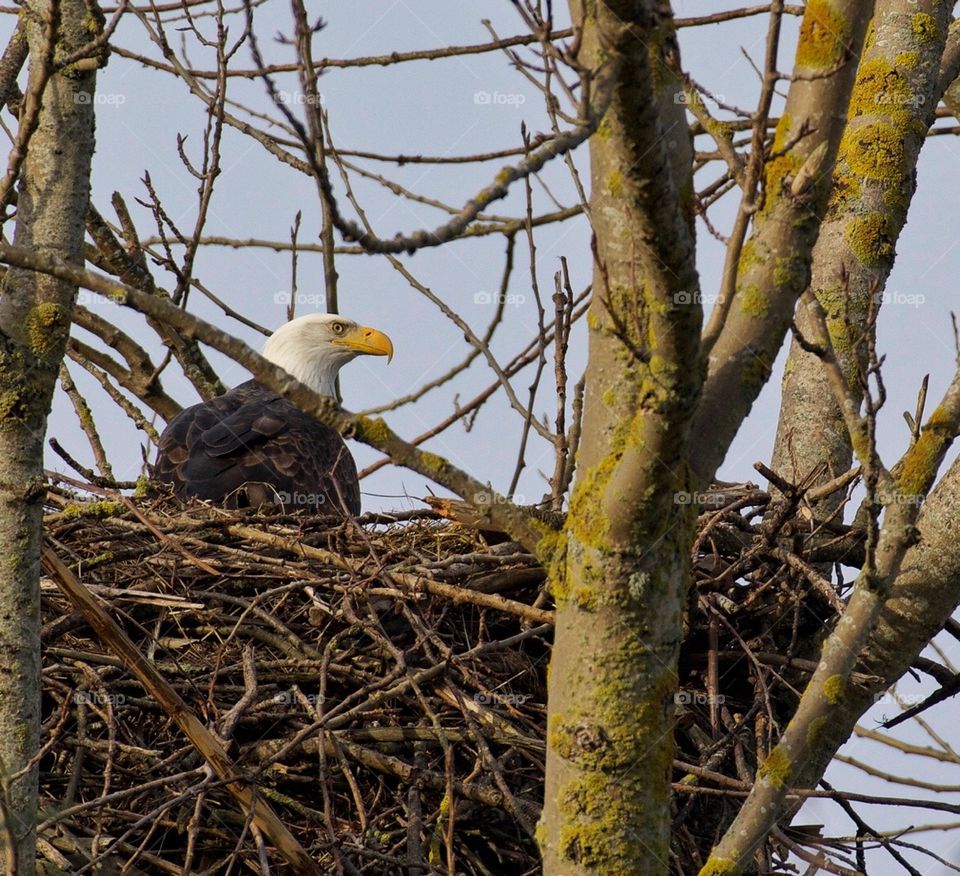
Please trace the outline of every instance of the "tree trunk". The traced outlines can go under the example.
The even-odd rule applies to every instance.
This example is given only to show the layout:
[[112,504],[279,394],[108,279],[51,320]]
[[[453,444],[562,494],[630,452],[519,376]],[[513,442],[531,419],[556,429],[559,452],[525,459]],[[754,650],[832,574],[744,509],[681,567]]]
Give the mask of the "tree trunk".
[[613,101],[591,145],[591,217],[597,242],[593,294],[588,320],[590,348],[578,469],[562,551],[551,575],[558,619],[549,678],[546,796],[540,831],[545,873],[661,873],[667,868],[670,828],[669,778],[673,751],[674,692],[694,516],[683,459],[689,424],[703,378],[697,353],[702,315],[694,255],[690,145],[676,79],[664,59],[676,51],[671,20],[654,3],[588,3],[580,60],[594,69],[602,56],[620,64]]
[[[0,311],[0,542],[5,547],[0,556],[0,670],[3,675],[0,702],[0,780],[6,801],[0,833],[7,873],[33,874],[37,796],[37,768],[31,761],[38,751],[40,710],[39,559],[44,491],[43,452],[46,421],[69,330],[75,287],[41,274],[11,268],[4,280]],[[54,72],[57,59],[68,57],[96,36],[103,24],[78,0],[63,0],[58,4],[32,2],[26,12],[31,74],[21,112],[21,131],[30,118],[42,88],[42,103],[22,166],[15,237],[15,244],[80,265],[94,141],[93,89],[98,58],[89,58]],[[49,52],[51,35],[56,49]]]
[[[863,55],[834,174],[834,185],[813,257],[810,287],[797,311],[796,322],[801,332],[808,337],[813,330],[806,296],[814,295],[826,314],[833,346],[854,396],[861,397],[860,372],[865,365],[866,346],[862,343],[872,302],[878,309],[895,256],[895,249],[915,187],[915,167],[929,124],[930,108],[936,106],[941,95],[934,92],[946,34],[946,15],[936,2],[884,2],[875,13],[872,38]],[[796,484],[825,462],[822,472],[811,484],[823,483],[849,469],[852,461],[851,443],[840,409],[823,375],[819,358],[803,350],[794,338],[782,383],[782,401],[773,461],[774,470]],[[843,491],[825,499],[815,510],[818,518],[828,518],[843,500]]]

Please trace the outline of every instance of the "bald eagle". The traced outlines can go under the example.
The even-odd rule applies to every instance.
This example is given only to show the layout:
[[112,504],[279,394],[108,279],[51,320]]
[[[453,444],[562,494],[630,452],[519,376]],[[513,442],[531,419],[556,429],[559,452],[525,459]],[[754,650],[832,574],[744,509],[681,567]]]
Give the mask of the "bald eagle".
[[[257,507],[264,504],[279,504],[295,509],[305,508],[328,515],[359,514],[361,506],[356,464],[339,433],[253,379],[216,398],[185,409],[171,421],[159,439],[159,451],[152,475],[155,483],[168,485],[176,496],[206,499],[228,508]],[[321,395],[336,398],[335,380],[340,368],[360,354],[392,356],[392,343],[385,334],[336,315],[314,314],[293,319],[274,332],[263,347],[263,356]]]

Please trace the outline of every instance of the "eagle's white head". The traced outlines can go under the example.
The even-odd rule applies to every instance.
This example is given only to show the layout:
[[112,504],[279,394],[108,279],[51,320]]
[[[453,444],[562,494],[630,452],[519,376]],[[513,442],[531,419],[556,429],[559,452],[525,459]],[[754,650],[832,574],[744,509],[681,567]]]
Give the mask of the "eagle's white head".
[[266,342],[262,351],[265,358],[282,368],[319,394],[336,398],[335,381],[341,367],[359,355],[386,355],[389,361],[393,353],[392,343],[386,335],[379,331],[334,314],[311,314],[296,318],[277,329]]

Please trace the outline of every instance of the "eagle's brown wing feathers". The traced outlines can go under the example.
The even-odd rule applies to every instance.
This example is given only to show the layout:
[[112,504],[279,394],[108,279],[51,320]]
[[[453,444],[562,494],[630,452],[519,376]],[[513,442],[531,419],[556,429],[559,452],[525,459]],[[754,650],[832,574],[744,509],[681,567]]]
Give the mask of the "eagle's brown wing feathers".
[[292,509],[308,508],[328,514],[360,514],[360,495],[355,464],[340,434],[273,392],[251,381],[215,399],[183,410],[168,426],[161,437],[153,478],[157,483],[172,485],[174,494],[211,500],[230,508],[253,507],[267,503],[282,504]]

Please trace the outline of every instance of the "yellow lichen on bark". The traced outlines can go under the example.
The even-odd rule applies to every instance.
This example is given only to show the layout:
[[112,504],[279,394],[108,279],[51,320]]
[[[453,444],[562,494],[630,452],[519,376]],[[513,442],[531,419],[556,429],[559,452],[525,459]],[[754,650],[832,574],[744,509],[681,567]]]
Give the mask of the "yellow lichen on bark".
[[844,676],[840,675],[833,675],[826,679],[823,685],[823,693],[826,700],[832,705],[838,704],[841,700],[844,694],[846,687],[846,680]]
[[797,66],[813,69],[823,69],[833,67],[841,61],[850,39],[851,31],[850,23],[829,0],[808,0],[801,26],[796,59]]
[[757,779],[768,783],[776,787],[785,787],[790,781],[792,777],[792,763],[786,751],[779,745],[772,749],[757,771]]
[[33,355],[44,361],[54,355],[60,355],[69,330],[69,313],[62,305],[52,302],[41,302],[29,311],[25,322],[26,338]]
[[741,869],[739,865],[735,859],[711,856],[697,876],[739,876]]
[[954,426],[952,419],[945,411],[938,407],[931,416],[916,442],[906,454],[896,476],[902,496],[919,497],[925,495],[935,479],[938,466],[946,449],[953,440]]
[[893,184],[897,184],[902,180],[906,157],[902,133],[890,123],[878,121],[847,130],[841,143],[840,152],[841,160],[845,159],[854,173],[867,179]]
[[737,299],[741,309],[747,315],[760,318],[764,317],[768,314],[769,304],[767,298],[762,291],[757,285],[748,285],[741,289]]
[[863,215],[851,218],[846,226],[844,236],[851,250],[861,264],[867,267],[877,267],[893,257],[894,253],[887,215],[881,212],[870,212]]
[[940,30],[935,19],[927,13],[921,12],[917,12],[912,16],[911,23],[912,32],[919,42],[924,43],[931,42],[937,39],[940,34]]

